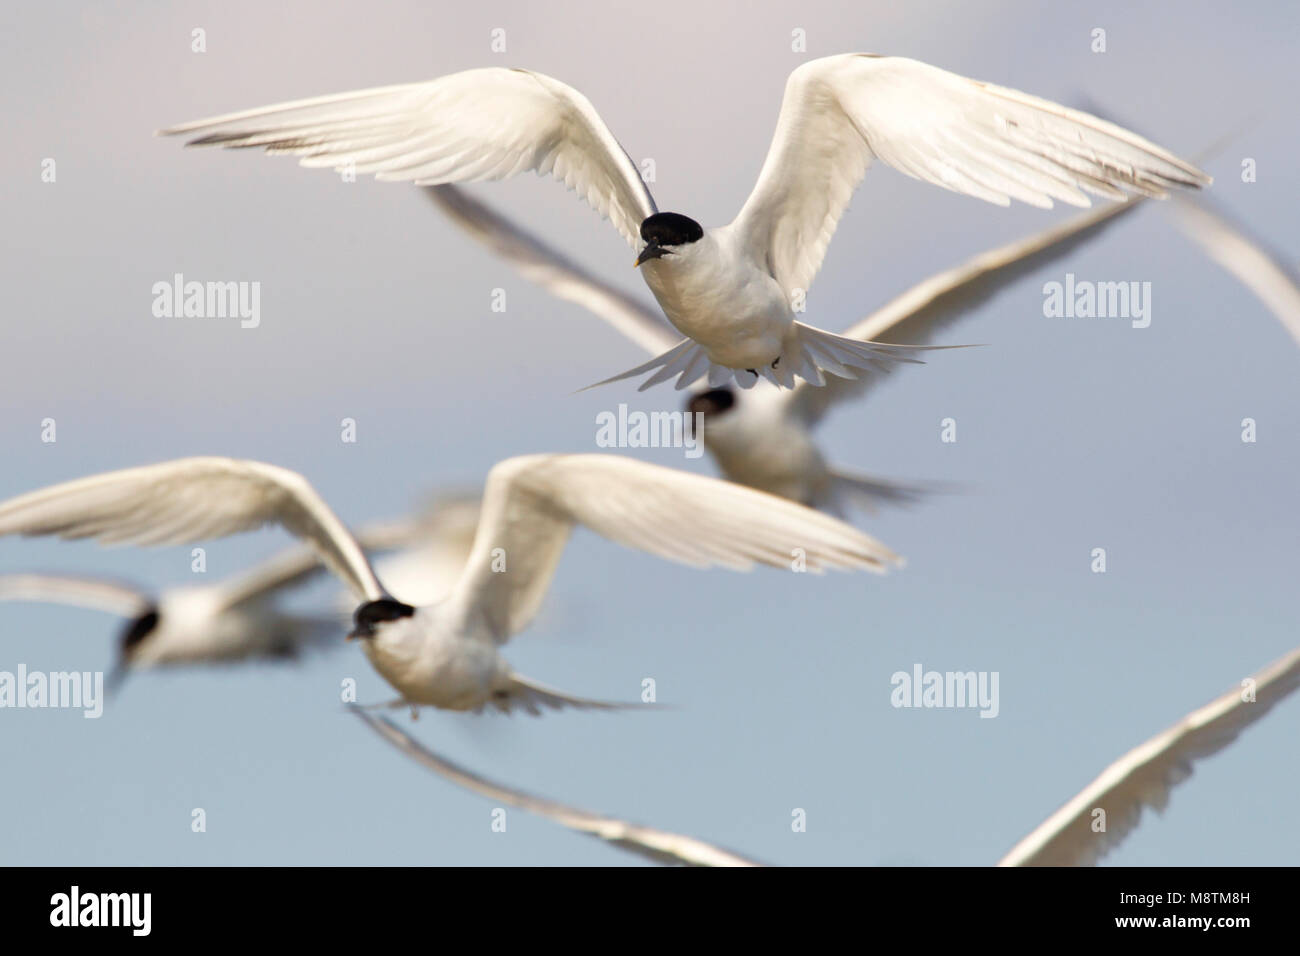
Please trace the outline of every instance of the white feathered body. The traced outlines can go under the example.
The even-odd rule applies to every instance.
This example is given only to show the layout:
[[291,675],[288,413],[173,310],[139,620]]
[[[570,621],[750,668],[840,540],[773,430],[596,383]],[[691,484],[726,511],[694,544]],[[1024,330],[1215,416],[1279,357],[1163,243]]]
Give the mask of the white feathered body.
[[413,616],[380,623],[372,637],[362,639],[364,652],[377,671],[410,703],[455,710],[475,710],[487,703],[496,691],[508,692],[511,668],[497,652],[495,642],[487,631],[452,623],[447,604],[418,608]]
[[[190,587],[166,591],[158,601],[159,626],[134,650],[130,666],[140,667],[203,662],[230,662],[255,657],[293,655],[304,637],[310,622],[277,611],[267,604],[248,604],[229,607],[221,590],[213,587]],[[341,643],[345,631],[341,620],[338,636]]]
[[699,241],[675,247],[672,254],[646,262],[642,267],[644,278],[672,325],[703,347],[711,362],[733,369],[764,368],[785,354],[795,318],[788,298],[771,274],[758,267],[736,240],[731,226],[707,230]]
[[736,405],[724,414],[705,417],[704,443],[726,477],[730,480],[813,507],[821,507],[833,497],[833,478],[829,466],[815,442],[811,429],[793,417],[785,393],[765,382],[738,396]]

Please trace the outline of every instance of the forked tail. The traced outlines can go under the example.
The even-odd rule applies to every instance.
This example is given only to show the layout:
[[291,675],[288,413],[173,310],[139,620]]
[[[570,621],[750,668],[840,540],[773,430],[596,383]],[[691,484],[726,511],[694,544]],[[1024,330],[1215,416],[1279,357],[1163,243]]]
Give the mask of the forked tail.
[[834,502],[842,513],[851,504],[869,513],[874,513],[879,505],[903,506],[917,502],[929,495],[937,493],[949,493],[961,490],[961,486],[954,483],[936,482],[910,482],[833,469],[831,473]]
[[734,379],[741,388],[751,388],[760,376],[781,387],[793,388],[800,377],[816,387],[825,384],[825,373],[848,379],[858,378],[863,372],[889,372],[895,363],[923,364],[923,360],[914,356],[916,352],[968,346],[919,346],[864,342],[795,322],[787,339],[784,353],[772,364],[756,369],[734,369],[711,362],[704,348],[689,337],[664,353],[639,366],[587,387],[592,388],[645,375],[650,376],[637,387],[640,392],[675,377],[677,390],[685,389],[707,375],[709,388],[717,388]]
[[644,709],[655,705],[640,703],[609,702],[576,697],[519,676],[512,674],[506,692],[494,695],[490,700],[491,705],[501,712],[509,713],[516,707],[521,707],[533,716],[540,716],[542,706],[559,710],[568,707],[577,709],[614,710]]

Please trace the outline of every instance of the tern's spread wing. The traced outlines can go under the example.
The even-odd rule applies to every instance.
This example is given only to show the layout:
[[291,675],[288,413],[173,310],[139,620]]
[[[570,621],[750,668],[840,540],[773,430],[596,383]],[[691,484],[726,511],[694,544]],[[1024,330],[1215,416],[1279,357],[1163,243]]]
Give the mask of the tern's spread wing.
[[138,617],[153,605],[150,596],[133,587],[105,579],[63,575],[27,573],[0,575],[0,601],[17,601],[65,604],[110,613],[128,619]]
[[455,186],[430,186],[425,192],[448,216],[474,238],[511,264],[523,275],[560,299],[582,306],[604,320],[651,355],[658,355],[679,343],[683,338],[658,313],[631,296],[596,277],[571,261],[559,251]]
[[356,540],[305,479],[297,473],[259,462],[215,457],[197,457],[105,473],[49,487],[0,502],[0,534],[55,535],[65,538],[94,538],[105,544],[128,543],[147,545],[181,544],[254,530],[268,524],[277,524],[316,547],[322,559],[361,599],[375,600],[385,595]]
[[628,851],[658,862],[699,866],[762,866],[757,862],[691,837],[637,825],[619,819],[593,813],[540,797],[490,781],[434,753],[386,719],[377,717],[353,705],[351,710],[379,735],[416,762],[459,786],[497,802],[516,807],[549,819],[566,827],[598,837]]
[[1168,187],[1206,185],[1210,177],[1158,146],[1112,123],[1026,94],[968,79],[908,58],[849,54],[813,60],[796,69],[788,80],[774,138],[757,184],[733,225],[743,244],[755,252],[787,292],[810,287],[840,218],[873,157],[911,176],[1004,206],[1013,199],[1048,208],[1055,198],[1075,206],[1089,206],[1085,191],[1117,199],[1127,190],[1162,197]]
[[615,542],[696,567],[721,566],[744,571],[756,564],[810,570],[860,568],[880,573],[900,559],[879,542],[836,519],[793,502],[735,484],[612,455],[523,455],[495,465],[486,482],[481,520],[466,572],[448,601],[457,617],[467,623],[485,622],[498,641],[503,641],[530,622],[545,594],[572,527],[580,524]]
[[657,209],[636,167],[585,96],[551,77],[521,69],[481,68],[444,76],[430,81],[357,91],[273,105],[182,124],[160,132],[195,136],[188,144],[267,148],[270,153],[302,156],[301,165],[375,174],[381,180],[410,181],[425,185],[502,179],[530,170],[559,179],[610,221],[634,248],[641,248],[640,223]]
[[[1098,778],[1022,840],[998,863],[1003,866],[1060,865],[1091,865],[1124,840],[1138,825],[1144,806],[1163,812],[1173,788],[1192,775],[1195,762],[1223,750],[1248,726],[1261,718],[1275,705],[1300,686],[1300,649],[1266,667],[1238,687],[1185,717],[1179,723],[1130,751],[1103,771]],[[1105,831],[1093,831],[1098,809],[1105,810]]]
[[[1039,233],[979,254],[960,264],[925,279],[853,325],[844,335],[854,339],[902,344],[931,344],[936,334],[972,313],[984,302],[1026,276],[1098,237],[1111,225],[1130,213],[1143,198],[1139,196],[1079,215]],[[788,396],[796,413],[809,424],[816,422],[837,403],[860,396],[881,380],[877,375],[855,379],[829,378],[825,387],[813,387],[801,382]]]
[[1269,251],[1257,240],[1247,235],[1243,229],[1201,203],[1181,200],[1175,208],[1179,222],[1185,233],[1198,243],[1210,257],[1247,287],[1283,324],[1292,337],[1300,343],[1300,278],[1295,267]]

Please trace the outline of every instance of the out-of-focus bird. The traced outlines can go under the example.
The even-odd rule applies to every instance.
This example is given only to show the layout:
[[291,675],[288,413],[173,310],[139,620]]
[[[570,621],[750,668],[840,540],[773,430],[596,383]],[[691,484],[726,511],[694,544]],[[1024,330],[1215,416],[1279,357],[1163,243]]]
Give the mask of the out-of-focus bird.
[[[237,575],[215,583],[168,588],[158,592],[105,577],[35,573],[0,574],[0,601],[26,601],[65,604],[112,613],[128,619],[118,640],[117,660],[109,685],[117,686],[130,670],[165,666],[228,663],[258,659],[293,659],[305,650],[342,646],[350,610],[316,615],[286,611],[278,605],[279,598],[325,571],[315,550],[299,544]],[[457,498],[446,501],[420,516],[365,526],[356,535],[363,548],[370,553],[395,552],[378,560],[381,565],[392,564],[395,593],[414,601],[437,587],[449,588],[463,567],[470,549],[462,525],[477,516],[477,498]]]
[[[830,465],[815,441],[814,430],[835,406],[867,393],[875,380],[836,378],[818,389],[802,382],[793,389],[780,389],[764,382],[745,392],[728,386],[695,390],[685,408],[703,419],[703,442],[727,479],[842,516],[853,504],[870,510],[875,504],[907,502],[943,485],[906,482],[855,472]],[[1099,237],[1109,226],[1131,213],[1142,198],[1135,197],[1078,216],[1030,237],[999,246],[920,282],[855,324],[845,335],[854,338],[926,344],[1009,285]],[[589,310],[653,355],[676,340],[673,331],[652,308],[574,264],[564,254],[456,186],[429,186],[425,193],[456,223],[553,295]]]
[[118,641],[117,660],[108,685],[117,687],[130,670],[159,666],[221,663],[268,658],[293,658],[309,647],[324,648],[331,637],[342,647],[341,632],[347,620],[339,615],[311,616],[284,611],[274,604],[279,595],[310,577],[319,567],[319,561],[310,549],[296,548],[233,579],[219,583],[171,588],[158,592],[104,578],[50,574],[24,573],[0,575],[0,601],[28,601],[66,604],[113,613],[127,619]]
[[358,542],[302,475],[265,463],[224,458],[190,458],[100,474],[35,491],[0,503],[0,534],[53,535],[118,543],[161,544],[189,543],[277,524],[309,543],[358,599],[353,632],[376,670],[401,693],[400,704],[475,711],[489,704],[505,712],[518,705],[534,713],[542,706],[611,707],[543,687],[516,674],[497,649],[531,622],[543,600],[572,528],[579,523],[620,544],[688,565],[746,570],[757,564],[798,570],[859,569],[880,573],[901,562],[888,548],[851,526],[801,505],[738,485],[616,456],[547,454],[516,457],[498,463],[488,475],[472,554],[454,589],[441,602],[417,608],[396,598],[381,584]]

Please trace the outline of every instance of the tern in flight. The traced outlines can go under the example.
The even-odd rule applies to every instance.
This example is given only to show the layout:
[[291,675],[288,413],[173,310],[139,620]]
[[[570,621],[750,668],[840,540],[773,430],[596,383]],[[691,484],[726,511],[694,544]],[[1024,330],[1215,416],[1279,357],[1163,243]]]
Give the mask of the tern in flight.
[[556,79],[523,69],[477,68],[427,81],[293,101],[186,123],[160,132],[191,136],[190,144],[256,149],[299,156],[303,164],[428,185],[503,179],[528,170],[556,177],[608,219],[637,253],[636,263],[676,332],[687,337],[644,365],[606,381],[648,375],[641,388],[674,378],[681,389],[705,376],[714,388],[732,380],[748,388],[761,376],[789,388],[797,378],[822,386],[826,373],[847,378],[900,361],[916,362],[911,349],[836,335],[794,320],[851,196],[873,159],[935,185],[1004,206],[1014,199],[1047,209],[1055,200],[1088,207],[1088,193],[1119,200],[1132,193],[1163,198],[1172,187],[1200,187],[1211,179],[1193,165],[1118,125],[1023,93],[966,78],[908,58],[845,53],[805,62],[789,76],[771,147],[752,193],[730,225],[706,229],[685,214],[659,211],[635,165],[584,95]]
[[101,474],[41,489],[0,503],[0,533],[99,539],[102,543],[186,544],[277,524],[311,545],[360,602],[353,615],[353,632],[376,670],[401,694],[400,705],[477,711],[488,704],[507,712],[516,704],[535,714],[540,706],[610,707],[616,706],[569,696],[518,676],[499,653],[499,647],[530,623],[542,602],[573,526],[579,523],[616,542],[686,565],[747,570],[755,564],[798,570],[859,569],[881,573],[901,560],[882,544],[845,523],[804,506],[738,485],[617,456],[542,454],[500,461],[488,475],[471,555],[455,587],[440,603],[417,607],[397,599],[381,584],[357,540],[301,474],[260,462],[212,457],[188,458]]
[[[694,389],[685,408],[703,417],[703,443],[728,479],[844,517],[852,504],[870,510],[877,504],[906,502],[943,485],[903,482],[831,466],[818,446],[813,431],[834,407],[867,392],[877,379],[833,379],[821,388],[802,382],[793,389],[781,389],[764,382],[745,392],[728,385]],[[1143,197],[1134,197],[1090,211],[1027,238],[1004,244],[923,280],[850,327],[847,337],[926,344],[1016,281],[1096,239],[1113,224],[1130,215]],[[456,186],[433,186],[425,192],[455,223],[553,295],[584,307],[652,355],[676,341],[673,330],[651,307],[584,270],[561,252]]]
[[[259,659],[293,659],[306,649],[324,649],[337,640],[348,619],[345,613],[310,615],[281,610],[276,601],[287,592],[303,585],[324,570],[314,548],[296,545],[234,577],[215,583],[168,588],[158,592],[105,577],[39,573],[0,574],[0,601],[56,603],[109,612],[127,619],[118,642],[117,662],[109,683],[116,687],[131,670],[165,666],[228,663]],[[442,502],[429,514],[368,525],[356,537],[367,553],[396,552],[378,560],[379,566],[395,572],[389,580],[396,594],[415,602],[432,588],[449,589],[468,557],[469,543],[460,531],[468,516],[477,516],[477,500],[460,498]]]

